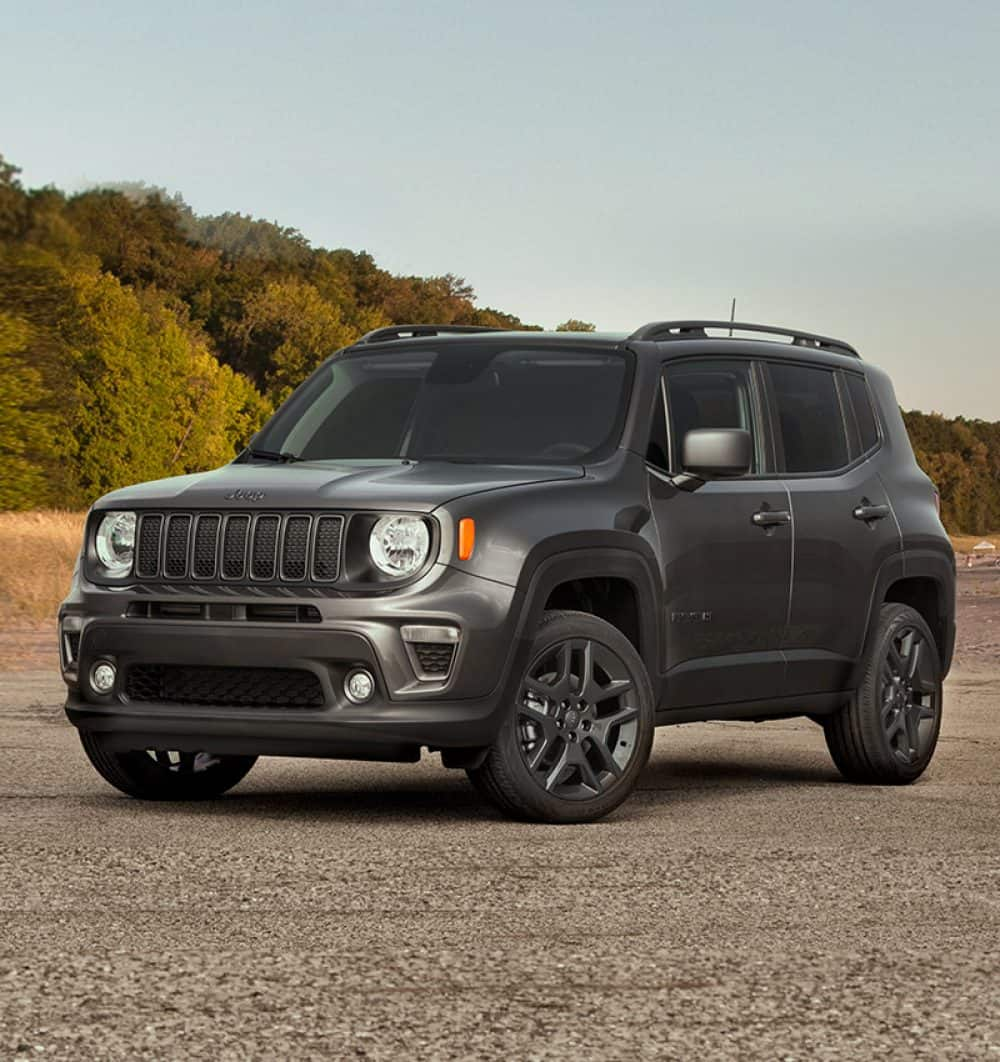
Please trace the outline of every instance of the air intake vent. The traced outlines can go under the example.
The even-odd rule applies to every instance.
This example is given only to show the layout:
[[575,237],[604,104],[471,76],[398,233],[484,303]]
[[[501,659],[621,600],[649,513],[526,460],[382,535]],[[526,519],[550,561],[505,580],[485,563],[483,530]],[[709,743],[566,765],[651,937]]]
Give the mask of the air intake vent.
[[124,692],[131,701],[238,707],[289,708],[321,707],[324,702],[322,686],[317,676],[309,671],[298,669],[223,667],[198,667],[136,664],[128,668]]

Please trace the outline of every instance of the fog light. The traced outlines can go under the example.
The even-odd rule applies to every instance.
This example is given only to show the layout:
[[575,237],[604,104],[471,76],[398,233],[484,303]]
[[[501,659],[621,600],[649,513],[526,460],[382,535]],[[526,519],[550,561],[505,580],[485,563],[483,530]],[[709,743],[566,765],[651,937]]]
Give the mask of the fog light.
[[344,692],[348,699],[355,704],[361,704],[370,700],[374,694],[375,686],[374,678],[369,671],[360,668],[352,671],[346,676],[344,683]]
[[90,682],[93,690],[99,694],[107,694],[113,689],[116,677],[116,669],[114,665],[106,661],[95,664],[91,671]]

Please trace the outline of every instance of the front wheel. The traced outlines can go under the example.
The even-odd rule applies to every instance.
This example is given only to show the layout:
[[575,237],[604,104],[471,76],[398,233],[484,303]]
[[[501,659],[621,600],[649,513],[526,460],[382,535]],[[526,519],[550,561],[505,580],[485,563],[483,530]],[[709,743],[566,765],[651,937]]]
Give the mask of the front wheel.
[[943,697],[940,659],[934,637],[926,622],[913,608],[900,604],[887,604],[882,607],[860,685],[852,701],[824,723],[827,744],[837,767],[849,781],[885,785],[911,783],[923,773],[933,756],[940,729]]
[[618,629],[591,614],[563,611],[546,613],[539,627],[515,702],[483,764],[467,773],[477,788],[505,813],[516,818],[557,823],[580,823],[597,820],[621,804],[631,792],[649,756],[654,730],[654,699],[648,676],[636,650]]
[[141,799],[164,801],[186,801],[208,799],[219,796],[244,778],[256,761],[256,756],[218,756],[205,752],[195,753],[156,749],[125,751],[111,747],[102,733],[81,731],[80,736],[83,748],[92,765],[105,780],[125,794]]

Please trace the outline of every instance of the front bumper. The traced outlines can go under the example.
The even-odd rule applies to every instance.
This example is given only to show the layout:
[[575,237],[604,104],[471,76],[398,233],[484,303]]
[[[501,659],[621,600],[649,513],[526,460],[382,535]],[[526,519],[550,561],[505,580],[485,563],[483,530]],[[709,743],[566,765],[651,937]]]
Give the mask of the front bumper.
[[[136,602],[148,602],[152,593],[143,587],[118,592],[78,582],[60,612],[68,718],[77,728],[107,734],[120,748],[155,747],[226,754],[289,755],[391,760],[417,760],[421,748],[462,749],[483,747],[493,741],[511,695],[510,676],[518,674],[518,654],[528,649],[519,627],[520,599],[514,589],[443,566],[431,578],[404,594],[375,597],[302,598],[321,615],[316,623],[217,622],[210,607],[196,620],[134,617]],[[129,699],[125,683],[131,665],[227,668],[289,668],[313,673],[322,689],[322,704],[312,707],[238,707]],[[449,675],[437,681],[422,681],[400,634],[404,625],[449,624],[462,632]],[[376,678],[376,695],[365,705],[352,704],[343,693],[343,679],[355,667],[366,667]],[[103,697],[87,682],[93,665],[101,660],[114,663],[119,677],[114,689]],[[65,659],[66,631],[73,628],[76,650],[74,661]],[[216,600],[228,607],[241,599],[228,592]],[[216,598],[202,592],[191,599],[210,606]],[[259,603],[260,597],[247,594],[247,604]],[[178,604],[184,595],[172,594],[171,603]]]

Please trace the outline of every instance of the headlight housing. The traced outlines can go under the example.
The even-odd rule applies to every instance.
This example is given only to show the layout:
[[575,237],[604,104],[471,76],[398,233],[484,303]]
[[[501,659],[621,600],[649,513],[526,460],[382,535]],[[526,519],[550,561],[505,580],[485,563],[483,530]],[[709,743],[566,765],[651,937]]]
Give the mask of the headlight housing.
[[400,578],[415,574],[425,564],[430,551],[431,540],[427,522],[420,517],[409,515],[386,515],[376,521],[369,538],[369,553],[376,568],[385,575]]
[[98,560],[107,576],[120,577],[128,575],[132,568],[134,556],[136,521],[136,513],[128,511],[113,511],[104,515],[98,526],[95,538],[95,549]]

